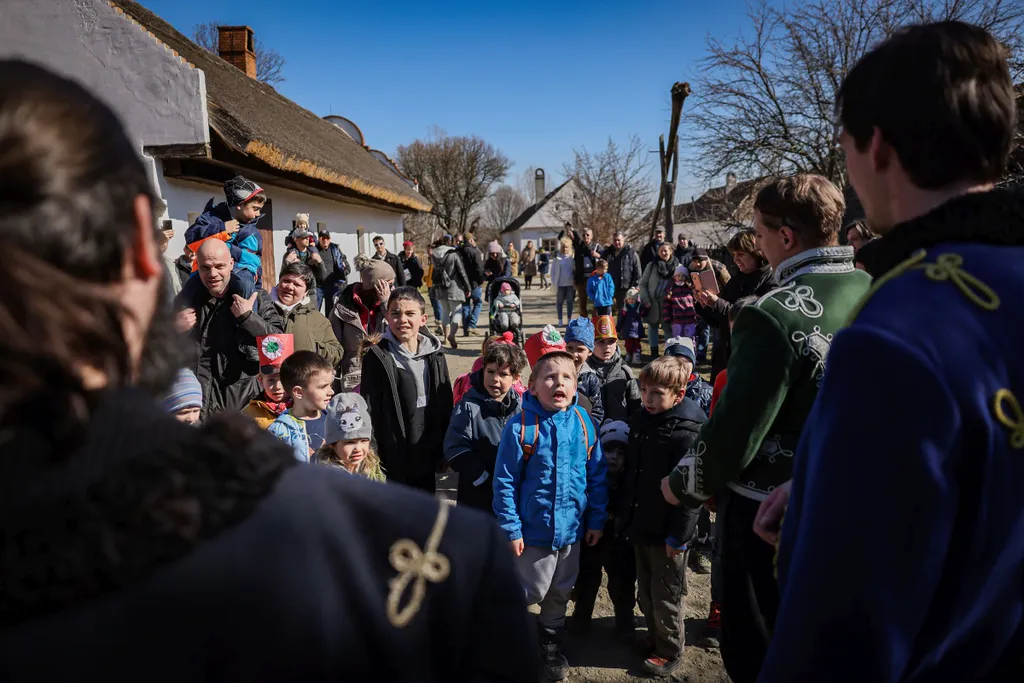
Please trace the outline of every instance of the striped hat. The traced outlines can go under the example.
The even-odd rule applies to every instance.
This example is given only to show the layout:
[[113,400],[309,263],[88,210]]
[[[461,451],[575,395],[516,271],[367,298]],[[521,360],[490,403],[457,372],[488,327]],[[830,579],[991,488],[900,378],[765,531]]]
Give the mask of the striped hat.
[[170,391],[163,399],[163,408],[170,413],[175,413],[186,408],[201,408],[203,401],[202,388],[194,373],[187,369],[180,369]]

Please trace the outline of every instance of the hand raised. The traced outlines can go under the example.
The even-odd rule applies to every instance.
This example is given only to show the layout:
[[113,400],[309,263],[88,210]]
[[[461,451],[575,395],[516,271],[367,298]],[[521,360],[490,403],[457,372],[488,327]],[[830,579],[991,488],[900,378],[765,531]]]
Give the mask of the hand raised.
[[258,293],[254,292],[248,299],[244,298],[236,294],[232,295],[233,299],[231,310],[233,314],[237,319],[252,311]]
[[177,312],[175,319],[175,327],[180,334],[188,331],[194,327],[197,321],[196,311],[191,308],[187,308]]

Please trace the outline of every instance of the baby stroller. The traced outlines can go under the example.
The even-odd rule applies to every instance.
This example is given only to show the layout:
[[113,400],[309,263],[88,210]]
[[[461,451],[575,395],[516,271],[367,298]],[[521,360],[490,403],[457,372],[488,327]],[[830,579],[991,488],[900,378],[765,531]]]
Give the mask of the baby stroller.
[[[488,285],[487,295],[489,302],[489,336],[501,335],[505,332],[511,332],[517,345],[522,347],[524,343],[524,336],[522,322],[522,312],[520,294],[520,284],[515,278],[507,277],[497,278]],[[510,295],[502,296],[501,289],[503,284],[508,284],[512,290]]]

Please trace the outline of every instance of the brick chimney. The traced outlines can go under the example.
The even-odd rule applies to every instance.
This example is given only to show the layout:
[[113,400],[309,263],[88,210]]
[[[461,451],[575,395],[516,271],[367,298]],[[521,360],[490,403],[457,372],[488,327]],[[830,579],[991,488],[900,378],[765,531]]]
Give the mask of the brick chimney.
[[254,39],[253,30],[246,26],[218,26],[218,53],[220,57],[240,70],[249,77],[255,79],[257,74],[256,67],[256,56],[254,50]]

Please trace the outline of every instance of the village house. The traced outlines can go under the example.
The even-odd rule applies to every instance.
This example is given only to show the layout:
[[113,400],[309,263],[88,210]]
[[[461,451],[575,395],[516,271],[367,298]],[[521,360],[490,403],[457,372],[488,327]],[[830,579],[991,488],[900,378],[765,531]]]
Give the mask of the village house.
[[548,249],[556,249],[559,235],[564,229],[565,223],[572,218],[572,207],[575,202],[575,194],[578,190],[576,180],[571,178],[547,193],[544,169],[537,169],[535,173],[535,196],[541,199],[526,209],[515,219],[501,231],[501,243],[504,248],[511,240],[520,251],[531,240],[537,248]]
[[270,200],[259,223],[264,242],[263,267],[267,286],[274,284],[296,212],[309,213],[311,228],[330,230],[334,241],[351,259],[359,253],[372,254],[372,237],[382,235],[389,250],[399,252],[403,237],[403,215],[431,209],[411,180],[402,175],[387,156],[366,146],[358,126],[343,117],[319,117],[257,80],[253,31],[247,26],[219,27],[219,56],[199,47],[159,17],[132,0],[4,0],[4,22],[0,23],[0,57],[27,59],[79,81],[112,106],[138,144],[159,195],[158,221],[176,231],[168,253],[176,256],[183,251],[185,230],[211,198],[223,202],[222,183],[240,173],[263,185]]

